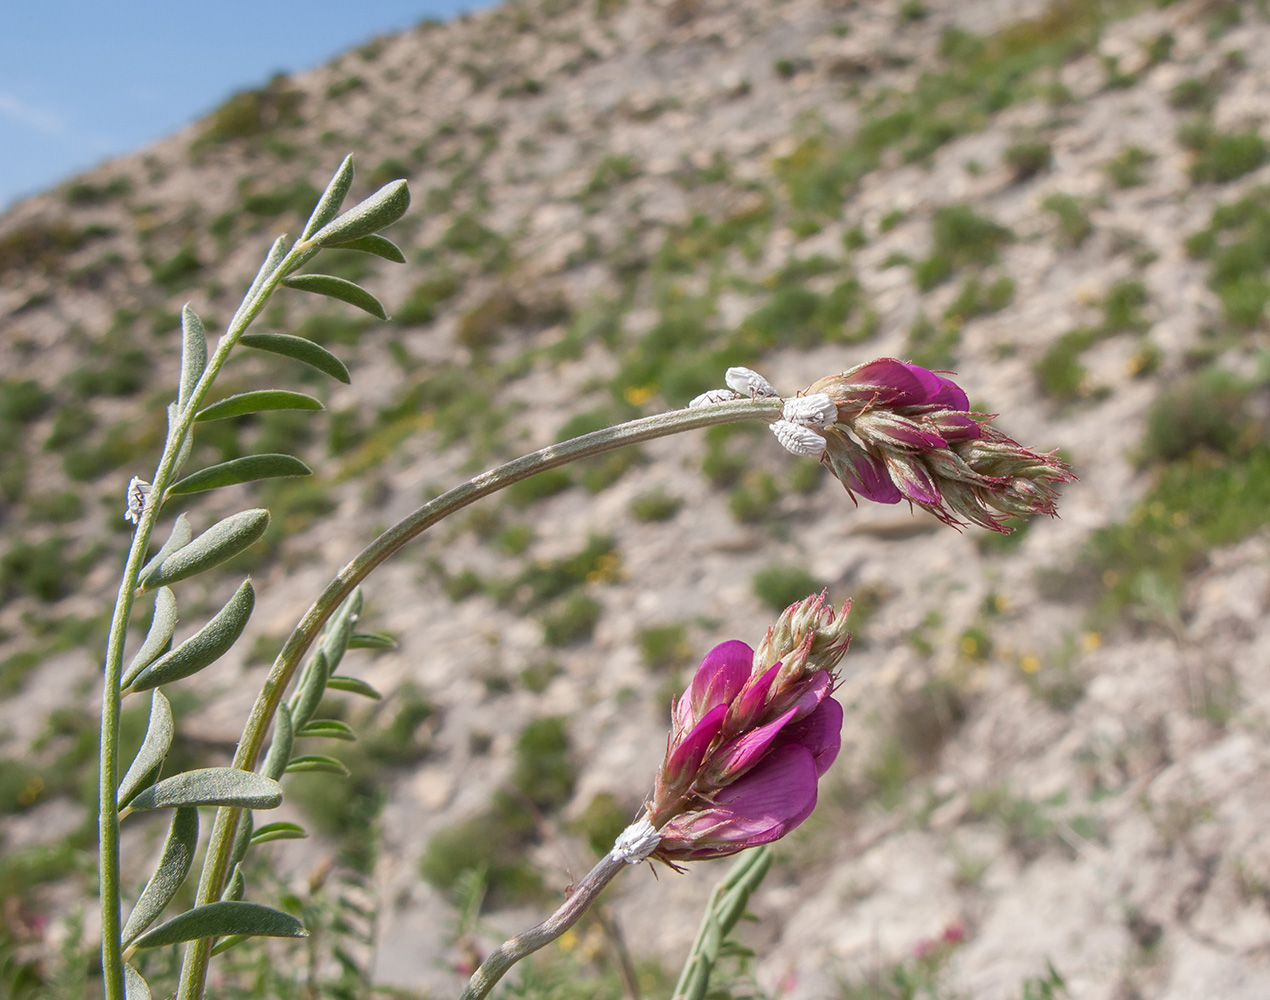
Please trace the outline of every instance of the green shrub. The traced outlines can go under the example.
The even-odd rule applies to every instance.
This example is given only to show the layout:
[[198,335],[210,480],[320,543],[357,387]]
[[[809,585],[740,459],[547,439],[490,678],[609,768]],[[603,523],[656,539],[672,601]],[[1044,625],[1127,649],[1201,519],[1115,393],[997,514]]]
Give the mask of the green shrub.
[[172,257],[162,261],[153,261],[149,262],[151,276],[155,283],[170,291],[189,286],[202,269],[203,265],[193,247],[185,246]]
[[573,485],[573,478],[568,470],[562,468],[548,470],[508,487],[505,493],[506,501],[514,507],[525,508],[538,501],[557,494]]
[[408,325],[422,325],[430,322],[435,318],[436,307],[456,294],[461,286],[459,279],[451,273],[445,273],[437,276],[428,278],[416,284],[395,312],[393,318],[396,322]]
[[693,658],[693,650],[688,641],[687,628],[682,622],[669,624],[641,627],[637,632],[636,637],[644,664],[649,670],[661,673],[672,673],[689,665]]
[[930,255],[915,267],[915,279],[922,290],[929,290],[944,281],[957,269],[963,267],[982,267],[995,262],[1000,247],[1015,239],[1010,230],[985,217],[979,215],[968,205],[954,205],[937,208],[932,221],[932,243]]
[[75,181],[66,188],[65,197],[69,204],[82,207],[98,206],[128,195],[133,191],[132,179],[126,176],[118,176],[102,184],[95,184],[89,181]]
[[1083,353],[1091,347],[1098,337],[1091,328],[1077,328],[1063,335],[1051,344],[1033,368],[1042,392],[1055,401],[1068,402],[1089,393],[1088,372],[1081,360]]
[[1063,193],[1056,193],[1048,196],[1041,203],[1042,208],[1056,216],[1060,243],[1071,248],[1079,247],[1091,234],[1093,229],[1085,200]]
[[558,601],[542,618],[542,624],[545,644],[554,647],[564,647],[582,642],[590,638],[602,614],[602,609],[598,602],[584,594],[576,594]]
[[1155,154],[1136,145],[1130,145],[1122,148],[1117,156],[1106,164],[1105,170],[1115,186],[1122,189],[1140,185],[1146,181],[1145,168],[1155,161]]
[[201,135],[194,145],[217,145],[236,140],[254,138],[271,132],[276,129],[296,125],[302,121],[299,111],[304,98],[304,91],[286,87],[289,81],[285,75],[277,74],[265,88],[243,91],[233,95],[202,122]]
[[76,567],[68,554],[69,541],[64,538],[53,536],[41,542],[16,541],[0,558],[0,599],[7,600],[20,596],[30,596],[42,602],[53,602],[69,595]]
[[1211,260],[1211,268],[1208,282],[1220,298],[1227,319],[1239,328],[1252,328],[1261,321],[1270,298],[1270,281],[1266,278],[1270,265],[1270,187],[1263,186],[1252,190],[1244,197],[1215,209],[1208,228],[1192,235],[1186,242],[1186,249],[1192,256]]
[[612,794],[606,792],[597,794],[582,813],[572,825],[574,830],[585,838],[597,858],[605,856],[612,848],[616,839],[629,823],[629,810],[623,809]]
[[683,505],[683,498],[659,490],[638,495],[632,500],[630,508],[632,515],[636,520],[647,523],[665,521],[671,519]]
[[539,810],[545,813],[556,811],[569,801],[576,781],[576,767],[572,760],[572,752],[567,729],[567,719],[561,715],[535,719],[521,732],[514,749],[514,761],[511,782],[515,789]]
[[1003,154],[1004,161],[1010,169],[1016,183],[1028,180],[1052,167],[1053,156],[1051,143],[1040,141],[1028,141],[1013,144],[1006,148]]
[[824,589],[824,585],[802,567],[782,564],[769,564],[756,572],[752,579],[753,592],[758,599],[771,610],[778,613],[790,605]]
[[1236,179],[1260,167],[1270,159],[1270,150],[1261,134],[1255,130],[1238,133],[1219,133],[1211,126],[1197,131],[1187,142],[1195,151],[1195,158],[1190,168],[1190,177],[1196,183],[1225,183]]
[[52,394],[43,390],[39,383],[32,379],[20,380],[0,379],[0,423],[29,423],[37,419],[47,411],[53,402]]
[[1201,450],[1231,457],[1265,438],[1265,431],[1247,409],[1251,385],[1229,372],[1211,367],[1164,389],[1148,411],[1146,430],[1138,459],[1142,463],[1175,462]]

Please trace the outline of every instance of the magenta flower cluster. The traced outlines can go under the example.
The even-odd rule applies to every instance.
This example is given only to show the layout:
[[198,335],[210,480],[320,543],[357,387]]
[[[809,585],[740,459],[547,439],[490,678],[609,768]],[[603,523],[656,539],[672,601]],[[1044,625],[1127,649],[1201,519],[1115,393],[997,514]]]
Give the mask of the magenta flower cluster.
[[662,838],[652,856],[670,862],[717,858],[778,839],[803,822],[816,806],[818,781],[839,753],[843,710],[831,695],[836,679],[834,668],[845,652],[850,637],[844,626],[849,603],[836,616],[822,593],[790,607],[772,629],[757,652],[739,639],[722,643],[707,653],[688,688],[673,706],[673,729],[646,816]]
[[885,357],[813,383],[800,396],[825,395],[837,409],[837,420],[820,431],[826,441],[822,460],[852,495],[887,504],[908,500],[954,526],[970,522],[995,531],[1008,531],[1007,517],[1055,513],[1056,486],[1074,479],[1065,464],[1053,456],[1032,452],[990,425],[991,415],[970,412],[967,394],[951,379],[914,364]]

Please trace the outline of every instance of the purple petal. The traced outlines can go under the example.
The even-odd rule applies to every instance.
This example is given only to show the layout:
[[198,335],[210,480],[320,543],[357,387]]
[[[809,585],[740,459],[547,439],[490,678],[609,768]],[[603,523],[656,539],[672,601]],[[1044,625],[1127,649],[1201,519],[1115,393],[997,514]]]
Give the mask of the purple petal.
[[757,718],[766,701],[769,691],[783,664],[779,661],[745,686],[733,702],[728,722],[729,731],[738,732],[749,727]]
[[717,705],[703,716],[687,735],[672,749],[665,762],[664,769],[669,779],[674,783],[685,775],[695,774],[700,767],[710,744],[718,734],[727,713],[727,705]]
[[741,640],[730,640],[716,646],[704,657],[689,686],[675,707],[675,721],[678,729],[686,729],[717,705],[731,702],[750,675],[753,664],[753,649]]
[[817,796],[816,764],[811,753],[802,746],[788,745],[770,753],[759,766],[717,795],[713,807],[683,814],[662,827],[663,839],[657,854],[670,858],[695,859],[719,857],[776,840],[801,823],[814,809]]
[[890,477],[880,459],[873,456],[836,428],[829,428],[825,434],[827,447],[825,456],[833,473],[853,495],[857,493],[869,500],[887,504],[898,503],[903,497]]
[[718,750],[712,757],[709,773],[711,784],[722,784],[738,778],[756,764],[781,732],[784,726],[794,718],[798,710],[796,705],[765,725],[753,729]]
[[969,402],[966,393],[953,380],[943,377],[938,377],[942,387],[932,398],[930,402],[954,410],[969,411]]
[[891,358],[883,358],[870,362],[847,374],[847,381],[864,391],[873,390],[879,403],[894,406],[919,405],[927,402],[937,394],[942,388],[939,378],[926,369]]
[[821,701],[814,711],[802,719],[789,723],[780,732],[777,747],[792,744],[801,745],[811,753],[816,765],[817,776],[823,776],[838,755],[841,745],[841,732],[843,717],[843,708],[834,698],[828,697]]

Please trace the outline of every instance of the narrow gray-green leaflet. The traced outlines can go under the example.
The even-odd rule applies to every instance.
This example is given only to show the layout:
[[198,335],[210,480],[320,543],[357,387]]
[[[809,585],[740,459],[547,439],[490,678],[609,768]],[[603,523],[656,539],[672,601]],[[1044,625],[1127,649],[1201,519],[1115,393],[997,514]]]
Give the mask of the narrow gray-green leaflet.
[[125,1000],[152,1000],[152,995],[149,987],[144,978],[130,965],[124,964],[124,973]]
[[150,664],[169,649],[171,641],[178,619],[177,605],[174,593],[168,587],[160,587],[155,596],[155,603],[150,627],[143,642],[121,678],[121,687],[125,688]]
[[276,822],[261,827],[252,834],[251,839],[252,846],[278,840],[306,839],[308,835],[306,831],[298,824],[287,822]]
[[302,232],[301,239],[306,239],[336,216],[351,185],[354,175],[353,158],[351,154],[343,160],[320,198]]
[[257,390],[229,396],[207,406],[196,415],[195,421],[207,421],[239,416],[252,413],[279,410],[323,410],[323,404],[313,397],[302,393],[285,390]]
[[155,921],[173,898],[188,875],[197,846],[199,823],[197,807],[189,806],[176,809],[156,868],[129,916],[122,933],[123,945],[128,946]]
[[355,694],[375,700],[381,700],[382,696],[378,691],[366,682],[356,678],[345,676],[333,676],[328,679],[327,685],[328,689]]
[[271,742],[260,770],[264,774],[274,780],[278,780],[283,774],[291,756],[294,734],[290,711],[286,704],[280,704],[274,718],[274,727]]
[[264,284],[276,270],[286,256],[288,249],[288,237],[283,235],[276,238],[255,277],[238,310],[233,320],[237,321],[244,308],[254,299]]
[[410,198],[406,180],[396,180],[386,185],[374,194],[320,229],[307,239],[320,246],[327,246],[349,242],[374,233],[399,219],[409,207]]
[[211,664],[226,652],[243,632],[254,607],[254,591],[249,580],[245,580],[231,599],[204,627],[169,652],[160,657],[138,675],[128,687],[133,691],[147,690],[189,676]]
[[288,704],[293,724],[298,731],[312,718],[322,698],[330,671],[328,659],[324,650],[320,649],[309,658],[298,684],[296,692]]
[[193,530],[186,514],[181,512],[174,523],[168,538],[153,557],[144,565],[139,574],[139,579],[143,579],[165,558],[189,543],[193,536]]
[[239,341],[241,345],[291,358],[318,370],[345,384],[351,383],[351,376],[343,362],[324,348],[304,338],[286,334],[269,333],[243,335]]
[[185,546],[166,557],[154,567],[150,574],[142,578],[142,585],[148,588],[188,578],[225,561],[242,551],[261,538],[269,525],[270,515],[266,509],[257,508],[243,511],[225,518],[213,525]]
[[221,901],[200,906],[177,916],[142,936],[135,943],[136,948],[155,948],[202,938],[233,935],[301,938],[307,936],[307,932],[297,919],[283,912],[257,904],[238,901]]
[[118,788],[117,805],[122,809],[143,788],[154,781],[169,751],[174,735],[174,722],[170,704],[164,695],[157,689],[153,692],[147,729],[143,742]]
[[243,457],[205,468],[182,479],[167,490],[169,496],[183,495],[268,478],[307,476],[311,474],[311,469],[296,457],[282,454],[263,454]]
[[350,594],[324,628],[319,640],[321,649],[327,655],[326,674],[322,683],[337,669],[348,647],[363,606],[363,596],[360,586]]
[[348,643],[348,649],[397,649],[398,643],[394,637],[386,633],[353,633]]
[[221,896],[222,900],[235,901],[241,900],[245,892],[245,878],[240,866],[235,866],[233,874],[226,888]]
[[296,735],[301,737],[326,738],[348,741],[356,741],[357,737],[352,729],[348,724],[336,719],[314,719],[307,723],[303,727]]
[[391,240],[376,234],[371,234],[347,242],[329,245],[331,249],[340,249],[360,251],[376,255],[396,263],[405,263],[406,259],[401,250]]
[[201,377],[206,366],[207,356],[206,334],[201,320],[186,303],[182,310],[182,363],[178,394],[178,406],[185,407],[195,386]]
[[350,775],[348,768],[341,762],[334,758],[326,755],[302,755],[293,758],[285,769],[285,773],[299,773],[314,772],[331,773],[346,777]]
[[168,808],[190,805],[206,806],[211,805],[258,809],[276,808],[281,802],[282,792],[277,782],[255,772],[248,772],[229,767],[214,767],[183,772],[163,780],[139,793],[130,804],[133,810]]
[[303,274],[284,279],[282,284],[287,287],[328,296],[355,306],[382,320],[386,320],[387,316],[382,305],[375,296],[354,283],[335,276],[320,274]]

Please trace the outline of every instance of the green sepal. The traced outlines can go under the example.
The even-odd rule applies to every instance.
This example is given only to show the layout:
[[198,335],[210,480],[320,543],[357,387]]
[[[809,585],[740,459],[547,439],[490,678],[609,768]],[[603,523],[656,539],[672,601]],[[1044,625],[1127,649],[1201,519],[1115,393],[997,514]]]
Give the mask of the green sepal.
[[277,782],[262,775],[229,767],[214,767],[183,772],[163,780],[139,793],[129,805],[134,810],[169,808],[184,806],[226,806],[251,809],[274,809],[282,802],[282,792]]
[[321,410],[325,408],[320,401],[306,394],[285,390],[257,390],[230,396],[208,405],[195,416],[195,421],[208,421],[233,417],[260,412],[282,410]]
[[188,578],[230,559],[262,537],[271,519],[267,509],[257,508],[240,512],[217,522],[185,546],[164,558],[142,580],[142,585],[147,588]]
[[351,281],[334,276],[321,274],[302,274],[282,280],[282,284],[286,287],[328,296],[355,306],[382,320],[386,320],[387,316],[382,305],[375,296]]
[[117,789],[117,807],[122,808],[145,787],[151,785],[156,779],[173,741],[175,729],[173,716],[169,702],[158,689],[153,691],[147,729],[143,742]]
[[176,809],[156,868],[132,910],[122,932],[122,943],[126,948],[154,922],[174,897],[187,876],[192,864],[198,841],[199,820],[197,807],[184,806]]
[[254,607],[254,591],[249,580],[245,580],[227,604],[200,630],[147,667],[130,683],[129,688],[134,692],[153,688],[191,675],[211,664],[226,652],[240,636],[248,621]]
[[351,383],[351,376],[343,362],[324,348],[308,339],[287,334],[269,333],[243,335],[238,342],[242,345],[291,358],[318,370],[345,384]]
[[300,921],[286,913],[257,904],[238,901],[220,901],[196,907],[175,917],[140,937],[133,945],[138,948],[160,947],[198,939],[231,935],[283,937],[298,938],[309,936]]
[[167,491],[169,496],[183,495],[268,478],[307,476],[312,474],[312,470],[300,460],[292,456],[281,454],[262,454],[242,457],[202,469],[180,480]]

